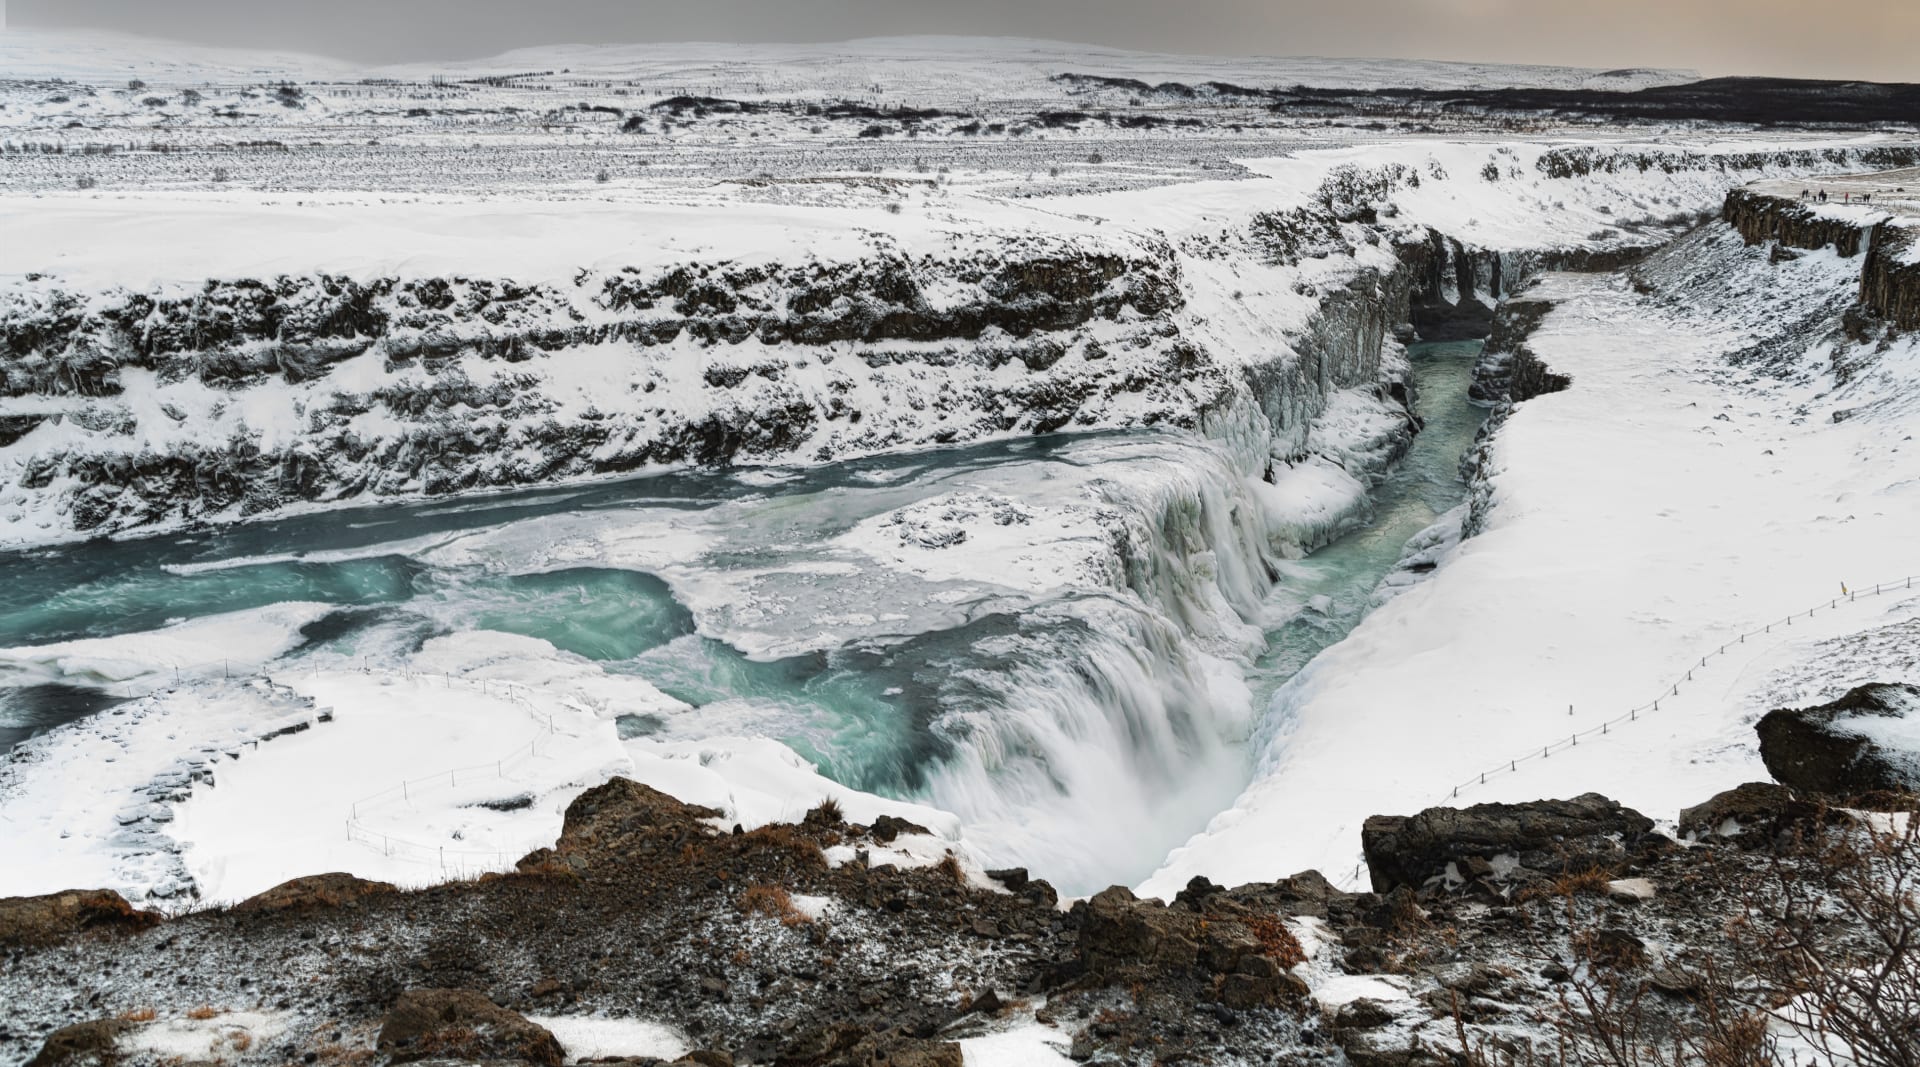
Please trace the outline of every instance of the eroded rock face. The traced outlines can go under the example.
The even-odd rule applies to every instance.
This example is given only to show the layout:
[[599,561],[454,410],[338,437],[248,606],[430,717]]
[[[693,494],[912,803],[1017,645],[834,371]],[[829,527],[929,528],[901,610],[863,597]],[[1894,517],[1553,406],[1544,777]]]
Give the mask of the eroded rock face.
[[1857,687],[1831,703],[1810,708],[1774,710],[1757,723],[1762,758],[1774,779],[1790,787],[1837,797],[1853,797],[1877,791],[1920,791],[1920,744],[1902,745],[1902,737],[1920,740],[1920,688],[1899,684],[1870,684]]
[[158,916],[134,909],[119,893],[109,890],[69,890],[40,896],[0,899],[0,945],[26,945],[51,943],[84,931],[131,931],[144,928],[158,921]]
[[463,990],[411,990],[402,994],[386,1017],[379,1032],[377,1048],[395,1064],[434,1058],[517,1061],[544,1067],[558,1067],[564,1058],[563,1050],[551,1032],[515,1012],[499,1007],[481,993]]
[[1450,864],[1462,873],[1506,856],[1520,867],[1546,875],[1597,868],[1614,861],[1652,831],[1654,821],[1599,794],[1589,793],[1567,800],[1554,800],[1520,804],[1483,804],[1465,808],[1431,808],[1413,816],[1372,816],[1363,824],[1362,845],[1376,893],[1400,887],[1417,887],[1445,874]]

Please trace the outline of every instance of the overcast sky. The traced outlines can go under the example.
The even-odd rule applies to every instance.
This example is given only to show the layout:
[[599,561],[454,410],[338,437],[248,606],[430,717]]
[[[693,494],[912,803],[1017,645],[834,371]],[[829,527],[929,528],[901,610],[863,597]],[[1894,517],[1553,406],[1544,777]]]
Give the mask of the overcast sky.
[[224,46],[273,47],[375,63],[482,56],[535,44],[710,40],[819,42],[866,36],[941,33],[1042,37],[1161,51],[1224,54],[1379,56],[1563,64],[1609,68],[1636,66],[1685,67],[1713,74],[1769,74],[1920,82],[1920,0],[671,0],[0,0],[9,26],[102,28]]

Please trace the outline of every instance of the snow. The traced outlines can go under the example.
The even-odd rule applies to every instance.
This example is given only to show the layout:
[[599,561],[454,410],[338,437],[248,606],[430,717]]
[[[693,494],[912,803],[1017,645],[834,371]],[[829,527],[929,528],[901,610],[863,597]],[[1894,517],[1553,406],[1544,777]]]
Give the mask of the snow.
[[[1768,327],[1766,307],[1715,319],[1666,313],[1611,276],[1553,276],[1534,294],[1559,303],[1528,346],[1573,387],[1520,405],[1496,436],[1488,528],[1463,543],[1430,579],[1404,590],[1282,688],[1262,728],[1260,765],[1253,784],[1143,885],[1144,891],[1168,897],[1196,873],[1231,884],[1317,868],[1347,886],[1362,882],[1357,845],[1365,816],[1482,801],[1519,801],[1597,791],[1660,818],[1743,781],[1767,779],[1751,731],[1783,664],[1806,663],[1822,642],[1898,622],[1920,610],[1920,593],[1898,586],[1879,596],[1840,597],[1842,581],[1857,593],[1920,570],[1907,534],[1920,519],[1920,458],[1906,442],[1909,347],[1895,347],[1879,372],[1836,392],[1822,392],[1816,372],[1792,384],[1729,374],[1722,357]],[[1816,252],[1771,274],[1756,249],[1712,268],[1730,286],[1763,285],[1787,299],[1820,299],[1825,277],[1844,281],[1859,264]],[[1657,698],[1660,708],[1539,759],[1540,751]],[[1853,682],[1832,675],[1819,680],[1828,700]],[[1836,424],[1828,412],[1852,404],[1866,414]],[[1817,347],[1800,364],[1816,371],[1826,354]]]
[[551,1015],[526,1016],[529,1021],[550,1031],[571,1060],[578,1061],[608,1057],[652,1058],[664,1061],[678,1060],[693,1048],[679,1031],[666,1025],[641,1019]]
[[156,1020],[131,1030],[120,1039],[119,1048],[122,1053],[145,1053],[162,1060],[221,1063],[240,1058],[256,1043],[268,1041],[285,1032],[289,1013],[274,1012],[230,1011],[216,1013],[202,1019],[183,1017]]
[[962,1039],[960,1043],[964,1067],[1066,1067],[1074,1061],[1065,1053],[1071,1042],[1067,1034],[1035,1021],[999,1033]]
[[[517,858],[557,838],[561,813],[573,794],[624,768],[613,723],[580,713],[550,715],[501,691],[429,676],[328,670],[311,675],[285,674],[282,681],[334,710],[334,721],[265,745],[222,770],[216,789],[199,790],[177,807],[172,833],[182,846],[188,869],[208,899],[241,900],[300,874],[336,869],[367,878],[414,885],[463,872],[508,869]],[[530,793],[535,803],[520,811],[499,811],[478,805]]]

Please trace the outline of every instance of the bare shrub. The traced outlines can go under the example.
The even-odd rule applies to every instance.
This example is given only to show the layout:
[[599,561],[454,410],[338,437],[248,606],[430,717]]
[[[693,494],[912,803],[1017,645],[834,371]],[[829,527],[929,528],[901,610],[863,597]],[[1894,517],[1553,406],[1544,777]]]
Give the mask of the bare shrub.
[[1903,814],[1819,819],[1772,859],[1762,875],[1744,892],[1745,914],[1731,929],[1743,963],[1766,986],[1775,1013],[1830,1062],[1849,1062],[1865,1067],[1917,1067],[1920,1063],[1920,814]]

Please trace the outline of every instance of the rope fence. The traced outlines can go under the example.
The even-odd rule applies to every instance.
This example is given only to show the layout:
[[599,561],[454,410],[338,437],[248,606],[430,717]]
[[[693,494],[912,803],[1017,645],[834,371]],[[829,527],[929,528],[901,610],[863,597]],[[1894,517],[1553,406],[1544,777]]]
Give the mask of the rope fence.
[[1752,638],[1770,635],[1777,629],[1784,631],[1792,627],[1796,620],[1812,620],[1820,610],[1836,610],[1843,604],[1892,592],[1912,590],[1916,575],[1876,584],[1871,589],[1853,588],[1844,596],[1830,599],[1829,603],[1793,613],[1740,634],[1700,657],[1697,664],[1666,686],[1659,696],[1596,725],[1576,731],[1509,759],[1451,787],[1450,792],[1440,798],[1440,803],[1458,799],[1463,790],[1485,784],[1497,775],[1517,773],[1519,764],[1549,758],[1554,753],[1577,747],[1582,739],[1608,735],[1621,726],[1633,723],[1658,712],[1663,701],[1670,702],[1680,696],[1682,687],[1694,681],[1694,673],[1705,668],[1714,660],[1727,654]]

